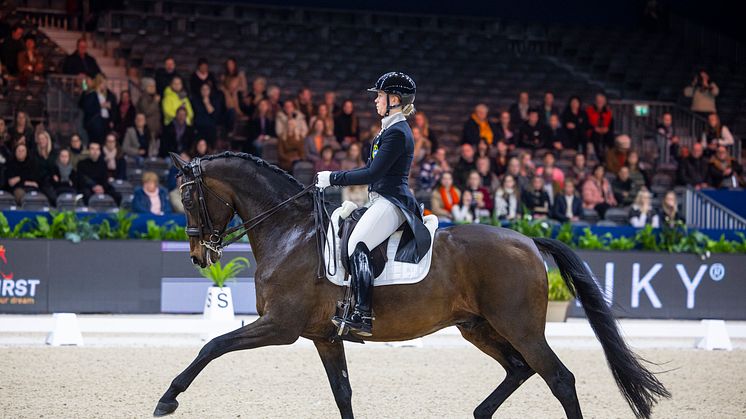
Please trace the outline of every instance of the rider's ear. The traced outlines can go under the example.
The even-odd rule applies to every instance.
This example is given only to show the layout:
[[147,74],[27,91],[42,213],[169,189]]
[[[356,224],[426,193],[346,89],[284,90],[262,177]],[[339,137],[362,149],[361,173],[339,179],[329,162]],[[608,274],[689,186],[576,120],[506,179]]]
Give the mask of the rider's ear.
[[179,169],[182,173],[186,173],[185,168],[188,164],[188,162],[184,161],[179,155],[173,152],[169,152],[169,154],[175,167]]

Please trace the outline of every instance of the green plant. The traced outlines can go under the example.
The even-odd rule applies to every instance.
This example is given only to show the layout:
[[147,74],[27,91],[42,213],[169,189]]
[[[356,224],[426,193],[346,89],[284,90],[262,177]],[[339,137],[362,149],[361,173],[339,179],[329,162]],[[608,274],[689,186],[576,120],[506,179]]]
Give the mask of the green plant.
[[135,216],[131,214],[124,210],[119,210],[114,216],[114,222],[116,227],[111,230],[112,235],[111,239],[125,239],[129,238],[130,232],[132,225]]
[[709,239],[708,238],[705,246],[706,250],[715,253],[736,253],[736,246],[733,242],[726,240],[723,233],[717,241]]
[[166,225],[168,227],[164,233],[163,240],[172,241],[188,241],[188,236],[187,236],[185,228],[179,225],[172,221],[169,221]]
[[656,236],[651,225],[647,225],[638,231],[635,235],[635,240],[640,246],[644,250],[656,251],[660,250],[658,245]]
[[578,248],[588,250],[605,250],[607,247],[602,238],[592,232],[589,227],[583,229],[584,234],[578,237]]
[[27,217],[21,220],[11,229],[8,221],[6,217],[0,211],[0,238],[28,238],[32,237],[29,232],[24,232],[24,229],[30,221]]
[[249,268],[250,264],[249,260],[244,257],[237,257],[223,265],[219,261],[214,263],[208,267],[199,269],[200,274],[204,277],[211,280],[215,286],[222,288],[227,280],[235,280],[235,277],[242,271]]
[[570,301],[573,297],[558,269],[553,268],[548,270],[547,274],[548,280],[548,293],[549,301]]
[[741,240],[740,244],[736,242],[735,247],[736,251],[740,253],[746,253],[746,235],[740,232],[736,232],[736,234]]
[[617,238],[613,238],[610,233],[606,233],[608,236],[609,249],[614,250],[633,250],[636,244],[634,240],[627,237],[622,236]]
[[559,229],[557,234],[556,239],[572,247],[574,246],[574,237],[572,225],[571,223],[563,223]]
[[529,237],[551,237],[552,227],[546,220],[540,219],[534,219],[529,215],[524,215],[524,216],[513,221],[509,225],[510,228]]

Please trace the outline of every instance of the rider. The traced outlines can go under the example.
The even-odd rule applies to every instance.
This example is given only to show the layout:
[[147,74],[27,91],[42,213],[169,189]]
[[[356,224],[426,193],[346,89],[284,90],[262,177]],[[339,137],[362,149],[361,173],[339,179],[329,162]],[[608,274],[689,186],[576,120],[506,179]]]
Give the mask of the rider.
[[407,223],[395,260],[417,264],[428,250],[430,243],[430,236],[422,221],[422,212],[408,185],[408,176],[414,153],[414,143],[412,131],[405,118],[414,113],[416,86],[412,78],[402,72],[390,72],[381,76],[373,87],[367,90],[378,94],[375,100],[377,113],[382,117],[382,129],[373,142],[371,152],[365,167],[347,171],[319,172],[316,186],[321,189],[330,186],[369,185],[369,201],[365,212],[350,235],[348,246],[355,306],[348,318],[342,319],[336,316],[332,320],[338,327],[342,321],[360,336],[370,336],[372,328],[371,308],[373,277],[370,255],[370,251],[383,242],[403,224]]

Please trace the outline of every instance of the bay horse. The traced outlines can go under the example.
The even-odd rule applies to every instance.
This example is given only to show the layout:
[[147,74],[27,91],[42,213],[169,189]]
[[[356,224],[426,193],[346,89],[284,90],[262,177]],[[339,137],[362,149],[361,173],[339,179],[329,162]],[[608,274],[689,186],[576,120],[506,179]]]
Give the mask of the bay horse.
[[[509,229],[471,223],[436,230],[431,268],[424,280],[415,284],[374,288],[375,323],[370,341],[398,341],[418,338],[449,326],[456,326],[466,340],[504,366],[506,377],[473,412],[475,418],[490,418],[507,398],[532,375],[538,373],[561,404],[568,419],[582,418],[573,375],[562,363],[544,339],[548,294],[547,275],[541,252],[552,255],[567,285],[582,303],[588,319],[601,344],[613,376],[621,392],[637,417],[648,418],[657,399],[671,396],[654,374],[644,367],[620,335],[617,324],[589,270],[571,249],[559,241],[541,238],[532,239]],[[352,394],[342,341],[330,339],[337,333],[331,320],[344,289],[317,275],[317,250],[313,197],[310,191],[286,172],[251,154],[227,152],[185,162],[172,153],[173,164],[182,172],[182,199],[185,206],[192,262],[203,267],[220,259],[222,235],[235,212],[245,221],[258,214],[270,214],[252,225],[247,235],[256,261],[255,281],[257,310],[260,317],[254,322],[208,341],[190,365],[174,379],[158,402],[153,416],[169,415],[178,408],[177,396],[185,391],[209,362],[229,352],[272,345],[290,345],[300,337],[313,341],[325,369],[341,418],[353,418]]]

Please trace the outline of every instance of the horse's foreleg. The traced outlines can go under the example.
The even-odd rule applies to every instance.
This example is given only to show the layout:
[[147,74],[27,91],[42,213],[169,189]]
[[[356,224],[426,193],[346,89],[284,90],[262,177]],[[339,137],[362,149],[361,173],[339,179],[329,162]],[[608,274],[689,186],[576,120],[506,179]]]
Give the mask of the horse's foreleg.
[[342,419],[353,419],[353,412],[351,402],[352,391],[350,385],[343,343],[340,341],[333,343],[326,341],[314,341],[328,377],[336,403],[339,409]]
[[290,344],[296,341],[301,333],[286,325],[273,321],[267,317],[261,317],[255,322],[215,338],[205,344],[197,356],[187,368],[174,379],[168,389],[160,399],[154,412],[154,416],[161,416],[174,412],[178,406],[176,398],[180,393],[185,391],[201,371],[213,360],[229,352],[271,345],[279,345]]

